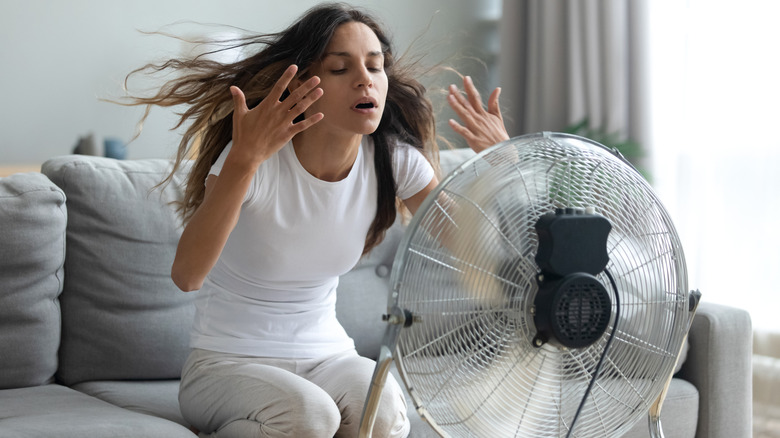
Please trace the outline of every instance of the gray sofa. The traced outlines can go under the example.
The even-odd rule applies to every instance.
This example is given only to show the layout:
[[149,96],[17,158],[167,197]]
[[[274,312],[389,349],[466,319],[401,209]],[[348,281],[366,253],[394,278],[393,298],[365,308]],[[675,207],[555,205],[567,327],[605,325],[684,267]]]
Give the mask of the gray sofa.
[[[192,295],[179,292],[168,276],[181,226],[169,202],[180,196],[180,175],[164,190],[151,190],[166,174],[169,164],[164,160],[119,161],[87,156],[63,156],[46,161],[40,173],[17,174],[0,179],[0,437],[194,437],[179,411],[177,397],[179,372],[187,353],[188,331],[193,312]],[[667,437],[734,438],[751,436],[751,321],[744,311],[707,303],[706,296],[693,326],[687,358],[672,384],[662,416]],[[384,312],[392,261],[404,228],[396,224],[382,244],[340,280],[338,314],[362,355],[376,356],[385,326],[379,316]],[[442,152],[443,171],[447,172],[468,157],[471,151]],[[435,436],[409,405],[413,437]],[[648,437],[647,426],[643,420],[628,435],[632,437]]]

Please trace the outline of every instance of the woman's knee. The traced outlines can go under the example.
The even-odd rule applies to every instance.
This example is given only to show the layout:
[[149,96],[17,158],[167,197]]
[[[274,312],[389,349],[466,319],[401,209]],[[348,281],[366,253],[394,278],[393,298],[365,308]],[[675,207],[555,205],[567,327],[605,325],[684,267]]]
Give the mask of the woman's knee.
[[[228,364],[223,363],[218,367],[203,368],[183,376],[179,396],[181,410],[185,419],[202,432],[213,433],[220,438],[234,436],[230,431],[252,429],[248,436],[269,437],[295,437],[306,436],[331,438],[339,428],[341,418],[339,408],[330,396],[319,387],[291,373],[272,367],[255,364],[240,363]],[[235,436],[247,436],[246,432]]]
[[341,424],[341,415],[338,406],[323,390],[315,394],[307,393],[291,394],[291,398],[287,402],[291,408],[288,412],[289,418],[281,421],[288,422],[292,437],[325,437],[330,438],[335,435]]
[[234,406],[233,411],[221,421],[216,421],[205,427],[205,431],[215,438],[253,437],[264,438],[284,438],[301,437],[332,438],[340,426],[341,418],[338,406],[324,393],[300,392],[290,391],[285,398],[278,398],[270,405],[260,392],[256,393],[256,399],[252,400],[243,394],[241,406]]
[[[392,377],[393,376],[389,376],[381,395],[379,404],[375,415],[374,426],[372,430],[372,436],[380,438],[404,438],[410,433],[410,423],[407,414],[407,405],[404,392]],[[342,427],[337,435],[340,438],[352,437],[357,435],[362,417],[363,398],[360,402],[355,404],[361,408],[359,413],[347,423],[342,423]]]
[[376,419],[373,436],[397,438],[405,437],[409,434],[410,428],[410,423],[407,414],[407,403],[403,392],[398,384],[389,378],[381,397],[379,408]]

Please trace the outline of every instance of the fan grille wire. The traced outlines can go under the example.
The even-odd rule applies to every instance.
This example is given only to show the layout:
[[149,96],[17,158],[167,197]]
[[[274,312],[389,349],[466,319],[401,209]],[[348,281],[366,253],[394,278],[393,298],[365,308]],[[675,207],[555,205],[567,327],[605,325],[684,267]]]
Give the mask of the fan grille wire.
[[[407,309],[422,319],[400,333],[396,358],[403,379],[422,414],[451,436],[550,436],[565,437],[615,321],[611,319],[605,334],[594,345],[579,349],[560,349],[548,344],[536,349],[531,342],[535,334],[531,307],[537,290],[535,256],[538,245],[534,224],[541,215],[565,207],[582,208],[593,207],[611,222],[613,228],[608,240],[609,270],[614,276],[621,298],[621,320],[600,374],[570,436],[577,437],[621,436],[648,411],[673,367],[687,321],[687,284],[683,254],[675,229],[659,200],[638,173],[603,147],[582,138],[558,133],[514,138],[469,161],[443,181],[415,217],[398,253],[392,278],[393,288],[389,305]],[[603,272],[598,279],[608,285]],[[614,292],[608,288],[614,306]]]

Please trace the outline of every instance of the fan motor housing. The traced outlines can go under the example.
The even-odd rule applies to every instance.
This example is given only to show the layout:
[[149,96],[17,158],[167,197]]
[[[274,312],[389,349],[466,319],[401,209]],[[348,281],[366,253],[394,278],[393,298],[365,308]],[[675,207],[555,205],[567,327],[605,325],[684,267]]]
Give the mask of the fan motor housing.
[[584,348],[596,342],[605,332],[611,317],[611,302],[608,292],[597,278],[587,273],[574,273],[556,281],[542,281],[535,302],[534,322],[538,332],[534,341],[537,346],[550,342],[555,345],[570,348]]
[[559,210],[554,214],[545,214],[535,223],[539,239],[539,248],[535,258],[541,272],[538,278],[539,289],[534,301],[534,321],[537,331],[533,344],[538,347],[548,342],[559,347],[574,348],[583,348],[595,343],[607,329],[611,316],[611,299],[605,287],[596,276],[604,270],[609,260],[606,247],[611,225],[607,219],[602,216],[572,209]]
[[535,260],[537,264],[545,275],[551,275],[562,277],[575,272],[585,272],[595,276],[603,271],[609,260],[606,246],[608,236],[611,230],[611,223],[601,215],[585,213],[585,210],[569,208],[567,209],[557,209],[554,214],[550,213],[544,215],[539,218],[535,226],[539,239],[539,245]]

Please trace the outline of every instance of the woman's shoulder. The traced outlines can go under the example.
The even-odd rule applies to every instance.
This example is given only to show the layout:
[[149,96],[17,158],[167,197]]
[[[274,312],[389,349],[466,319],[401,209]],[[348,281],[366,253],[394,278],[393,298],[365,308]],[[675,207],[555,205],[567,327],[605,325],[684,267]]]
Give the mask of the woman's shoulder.
[[[292,144],[293,143],[289,142],[278,151],[260,164],[257,170],[261,171],[262,169],[275,168],[279,166],[279,162],[289,160],[289,150]],[[211,167],[212,171],[216,171],[217,176],[222,168],[233,146],[232,140],[227,143],[227,144]]]
[[409,143],[399,140],[391,144],[391,153],[394,167],[398,170],[411,167],[416,167],[421,166],[426,167],[430,167],[431,163],[423,150]]

